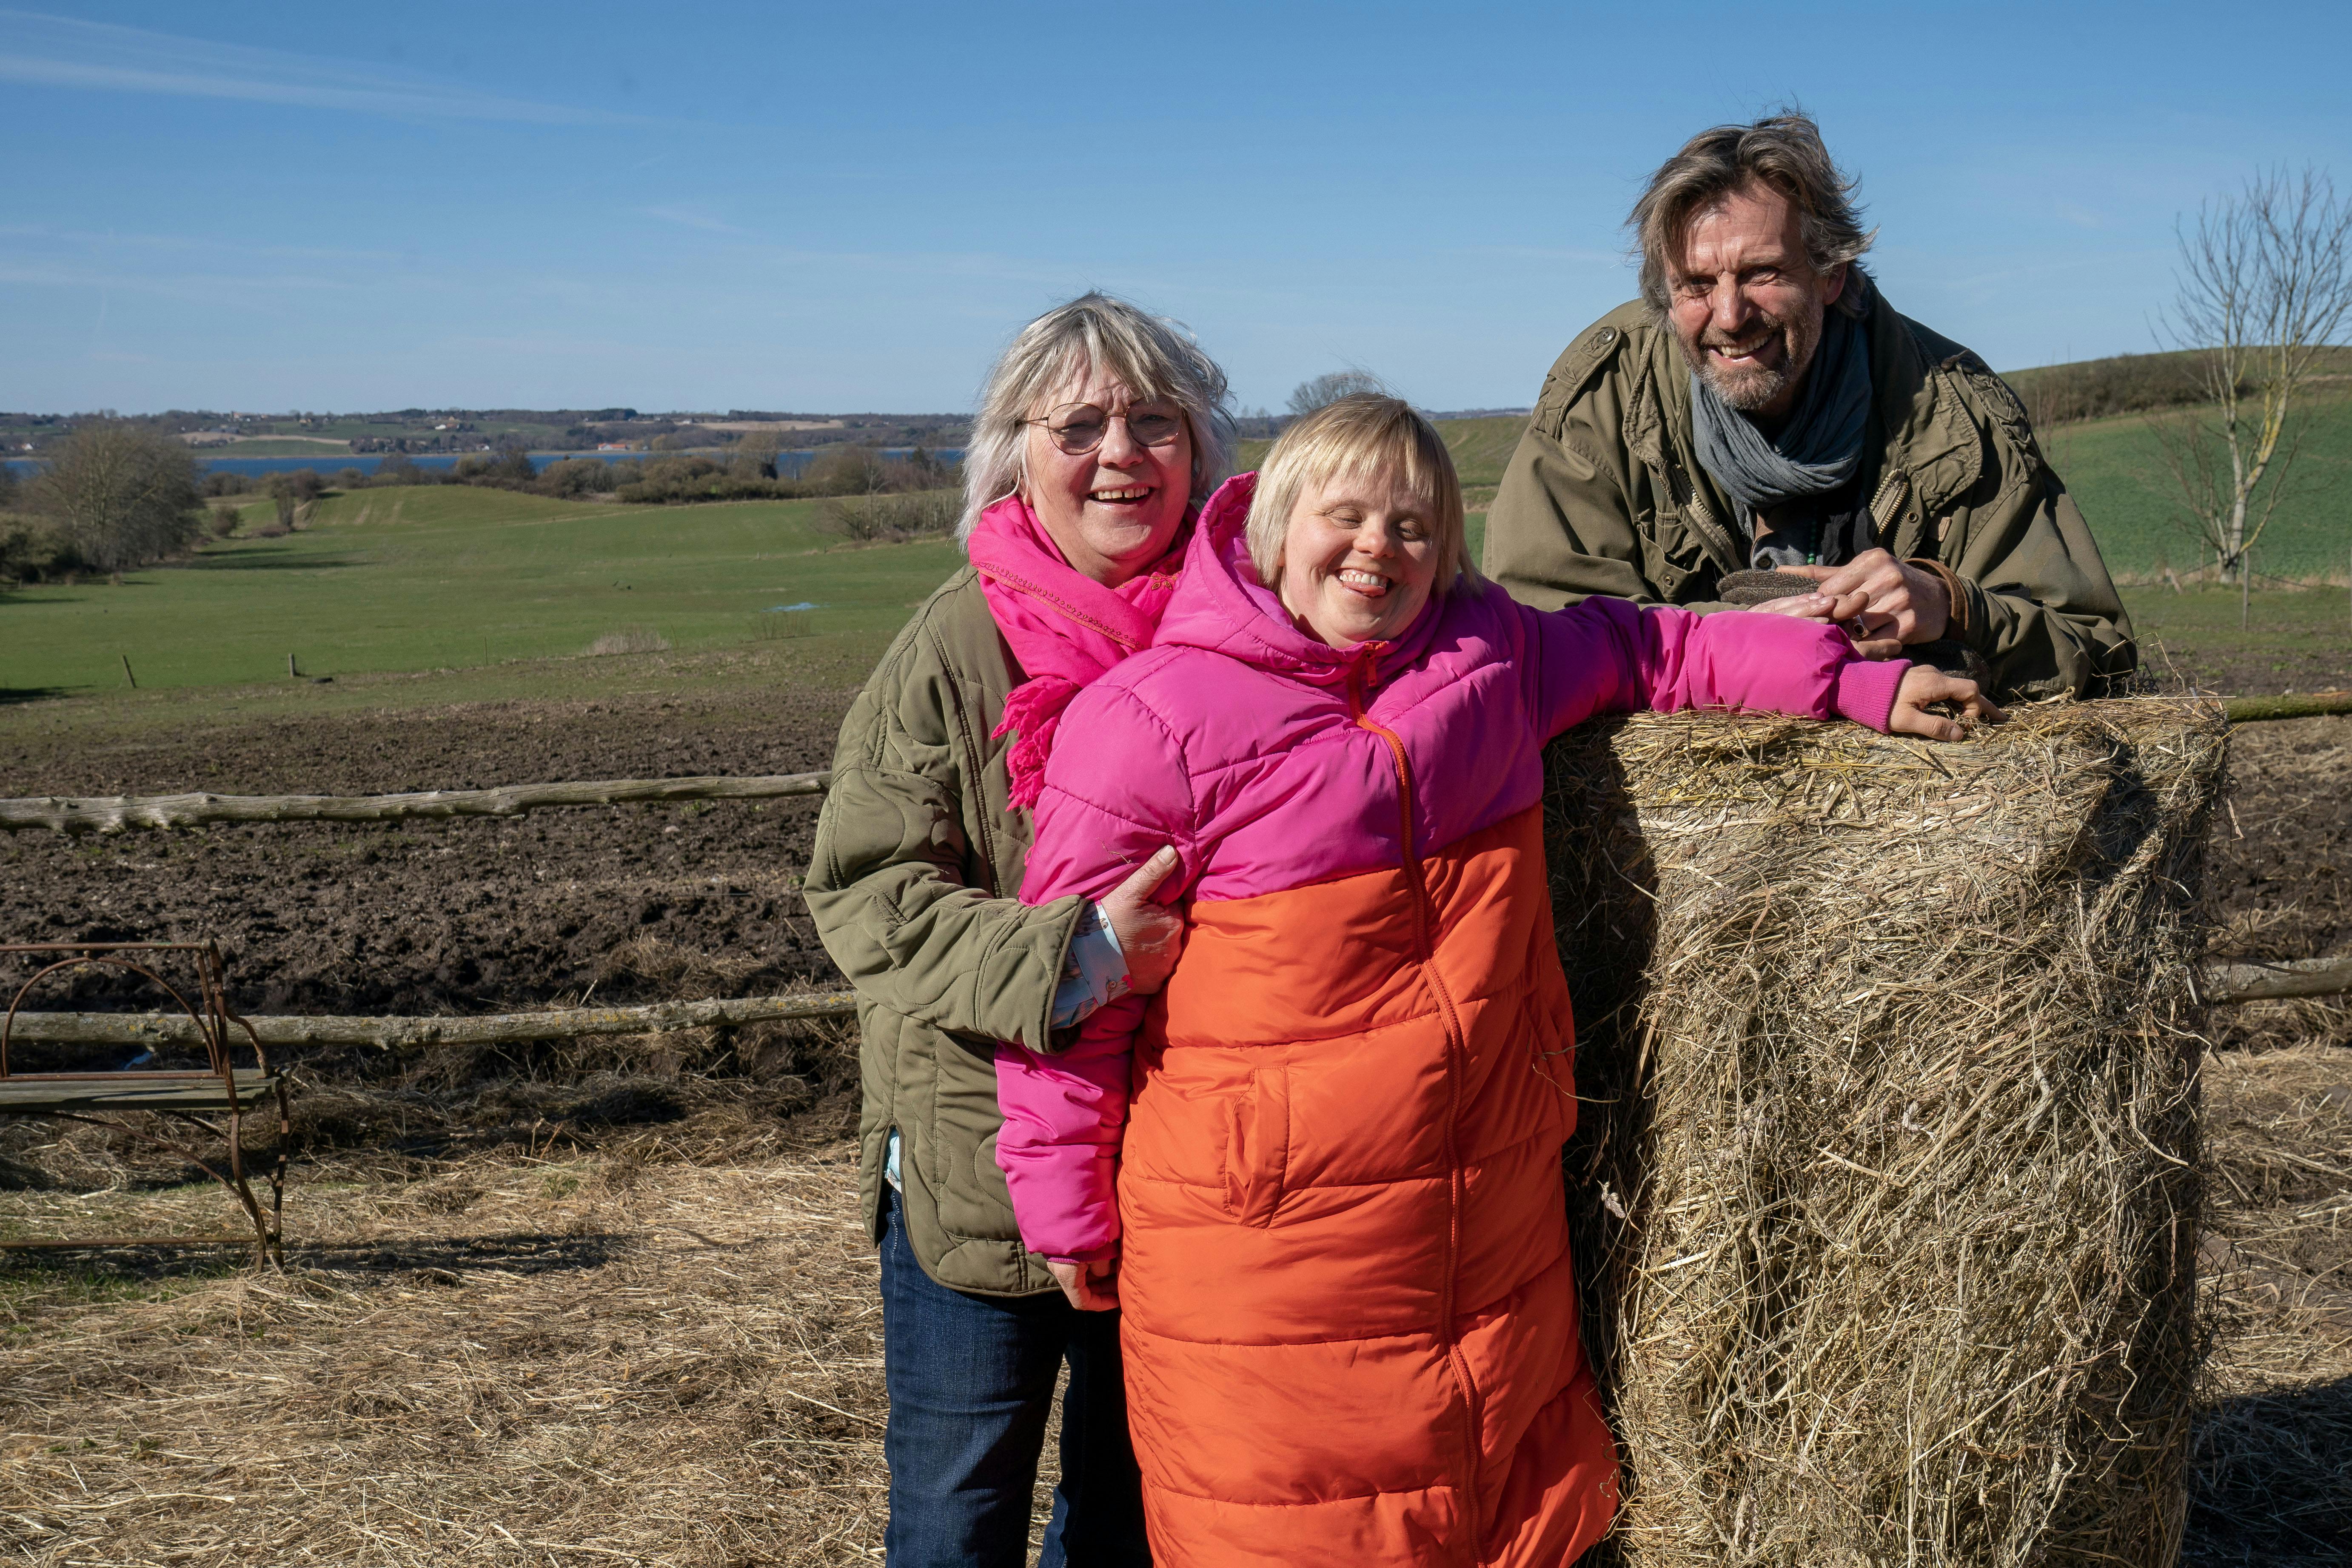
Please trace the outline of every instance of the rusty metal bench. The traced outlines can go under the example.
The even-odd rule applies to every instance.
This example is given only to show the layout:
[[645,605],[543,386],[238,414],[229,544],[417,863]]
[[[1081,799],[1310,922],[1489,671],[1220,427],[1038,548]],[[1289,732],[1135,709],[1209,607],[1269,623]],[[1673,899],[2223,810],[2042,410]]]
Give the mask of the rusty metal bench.
[[[219,951],[210,943],[84,943],[77,944],[0,944],[0,954],[48,960],[16,990],[0,1027],[0,1112],[99,1125],[170,1152],[202,1169],[231,1194],[251,1224],[257,1261],[283,1262],[281,1212],[290,1140],[287,1080],[270,1068],[257,1034],[228,1006]],[[47,979],[84,968],[115,969],[140,977],[163,991],[193,1024],[207,1060],[205,1068],[14,1072],[8,1052],[17,1016],[30,992]],[[0,1249],[245,1244],[238,1237],[0,1238]],[[253,1111],[274,1100],[277,1111],[276,1156],[263,1173],[268,1194],[266,1205],[248,1176],[246,1141]],[[169,1130],[182,1122],[218,1138],[226,1151],[224,1170]],[[194,968],[194,1002],[156,971],[158,962],[177,954]],[[231,1060],[232,1030],[243,1032],[255,1066],[237,1068]]]

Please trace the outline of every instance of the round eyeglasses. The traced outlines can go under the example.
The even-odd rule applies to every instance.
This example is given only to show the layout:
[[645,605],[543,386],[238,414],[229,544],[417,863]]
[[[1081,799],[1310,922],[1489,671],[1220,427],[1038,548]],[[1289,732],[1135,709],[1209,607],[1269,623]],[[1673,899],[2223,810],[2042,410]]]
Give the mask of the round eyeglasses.
[[1080,404],[1060,407],[1045,418],[1023,422],[1043,426],[1058,449],[1066,455],[1080,456],[1095,451],[1107,436],[1111,421],[1124,421],[1130,437],[1139,447],[1158,447],[1172,442],[1184,427],[1181,415],[1164,406],[1150,405],[1131,410],[1124,416],[1110,414],[1093,405]]

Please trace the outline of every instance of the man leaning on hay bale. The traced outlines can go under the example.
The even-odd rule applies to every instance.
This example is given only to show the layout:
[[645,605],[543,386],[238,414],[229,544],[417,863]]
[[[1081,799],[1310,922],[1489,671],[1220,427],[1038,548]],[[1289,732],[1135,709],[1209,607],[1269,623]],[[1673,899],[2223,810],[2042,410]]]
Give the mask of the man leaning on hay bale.
[[2041,455],[2020,402],[1975,354],[1894,310],[1858,261],[1873,242],[1812,121],[1793,112],[1702,132],[1656,172],[1630,217],[1640,241],[1642,296],[1587,328],[1557,360],[1488,515],[1484,568],[1521,601],[1551,609],[1596,594],[1706,610],[1738,606],[1819,616],[1818,601],[1794,597],[1818,584],[1865,656],[1920,658],[1977,678],[1995,693],[2099,695],[2137,663],[2128,620],[2079,510]]

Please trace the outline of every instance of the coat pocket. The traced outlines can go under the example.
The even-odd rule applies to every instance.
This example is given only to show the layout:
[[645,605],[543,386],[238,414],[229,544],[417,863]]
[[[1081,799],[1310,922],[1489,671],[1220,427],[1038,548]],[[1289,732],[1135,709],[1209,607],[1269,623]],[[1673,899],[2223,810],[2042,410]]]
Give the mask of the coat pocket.
[[1247,1089],[1224,1101],[1224,1168],[1227,1206],[1240,1223],[1262,1228],[1271,1225],[1284,1190],[1289,1143],[1288,1083],[1286,1068],[1253,1068]]

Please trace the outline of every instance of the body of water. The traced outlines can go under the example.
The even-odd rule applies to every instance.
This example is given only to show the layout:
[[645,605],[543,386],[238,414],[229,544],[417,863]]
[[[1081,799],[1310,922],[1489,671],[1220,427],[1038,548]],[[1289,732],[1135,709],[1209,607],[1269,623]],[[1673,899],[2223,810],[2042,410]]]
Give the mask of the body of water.
[[[199,463],[204,469],[256,477],[310,468],[326,477],[349,467],[372,475],[390,455],[340,453],[322,457],[262,458],[216,457],[199,452]],[[608,462],[674,456],[720,456],[717,451],[702,454],[623,452],[534,452],[530,455],[537,468],[569,458],[593,458]],[[776,460],[779,475],[794,479],[824,453],[816,450],[779,452]],[[449,469],[463,458],[489,454],[466,453],[462,454],[409,454],[409,459],[419,468]],[[40,465],[37,459],[10,458],[6,465],[20,475],[28,475]],[[942,448],[933,454],[944,463],[959,463],[963,454],[961,448]],[[909,456],[914,447],[884,448],[885,457],[897,459]]]

